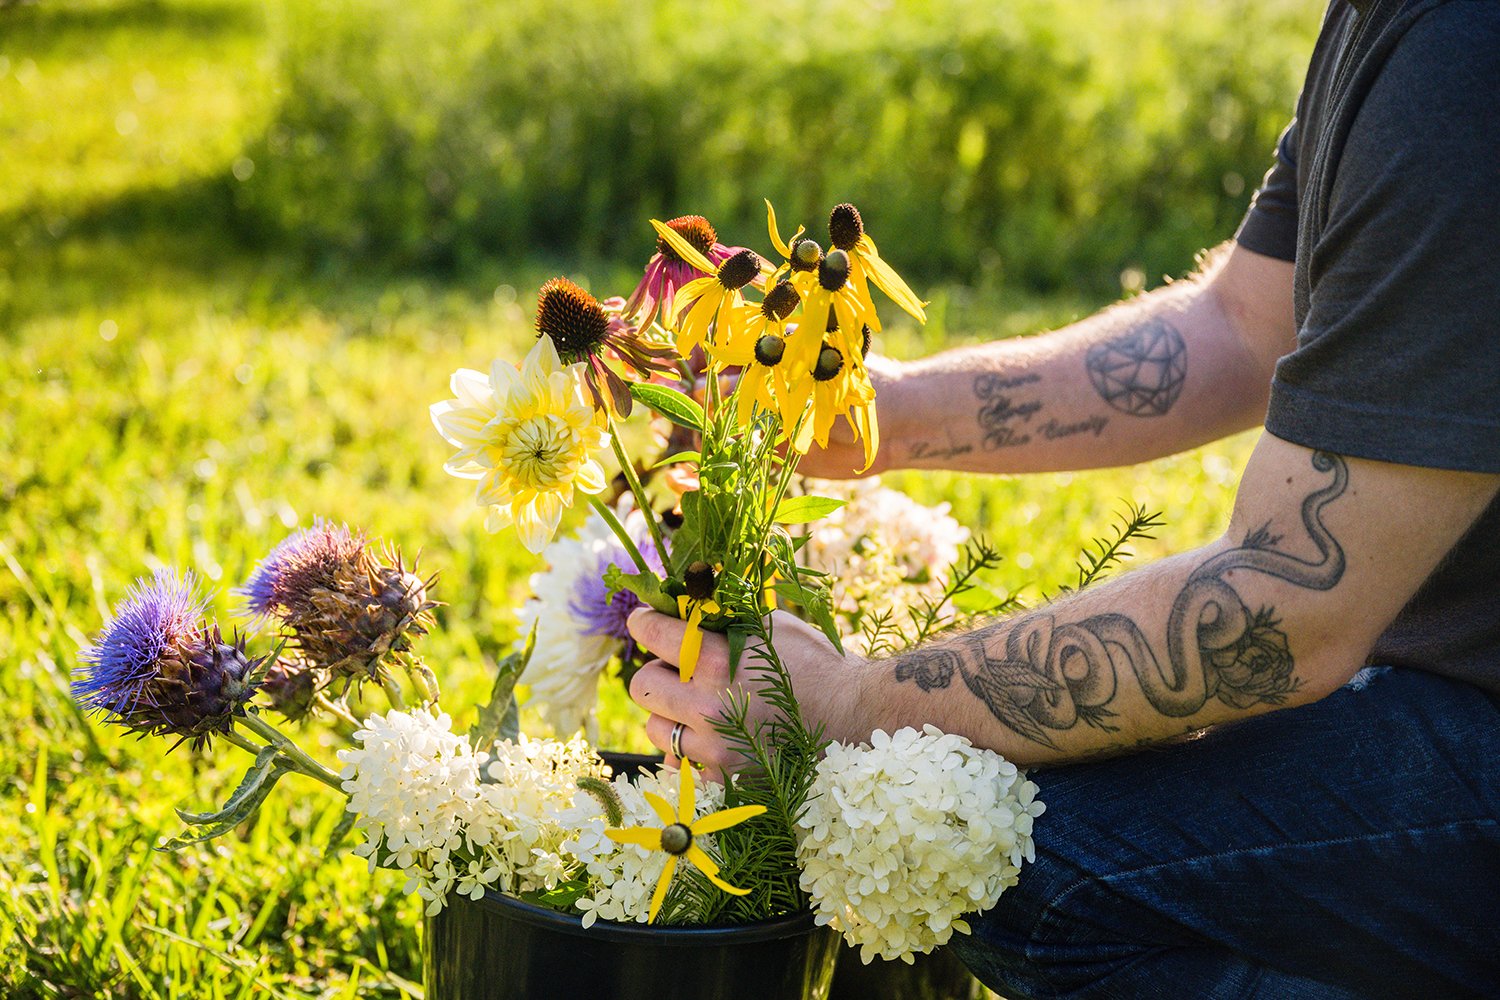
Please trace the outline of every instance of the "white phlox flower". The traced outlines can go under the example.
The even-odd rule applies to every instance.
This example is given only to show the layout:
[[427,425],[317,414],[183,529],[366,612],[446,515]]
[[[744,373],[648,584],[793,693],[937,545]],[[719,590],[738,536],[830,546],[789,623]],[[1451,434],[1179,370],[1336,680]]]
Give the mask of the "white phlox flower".
[[817,771],[799,829],[800,885],[811,897],[818,923],[835,926],[868,964],[874,957],[907,961],[946,943],[954,932],[970,932],[962,914],[990,909],[1005,889],[1015,884],[1021,865],[1035,859],[1031,825],[1044,809],[1026,775],[997,753],[973,747],[968,740],[926,725],[921,732],[907,727],[891,735],[876,730],[868,745],[831,744]]
[[478,900],[489,887],[512,893],[551,889],[572,876],[578,866],[559,846],[572,831],[558,817],[571,806],[579,777],[607,777],[608,769],[585,741],[520,740],[497,742],[491,755],[476,753],[466,738],[453,733],[448,715],[420,708],[413,711],[372,715],[354,735],[360,745],[340,752],[343,786],[365,840],[354,852],[368,858],[371,870],[382,863],[405,874],[404,891],[424,899],[428,915],[440,912],[451,890]]

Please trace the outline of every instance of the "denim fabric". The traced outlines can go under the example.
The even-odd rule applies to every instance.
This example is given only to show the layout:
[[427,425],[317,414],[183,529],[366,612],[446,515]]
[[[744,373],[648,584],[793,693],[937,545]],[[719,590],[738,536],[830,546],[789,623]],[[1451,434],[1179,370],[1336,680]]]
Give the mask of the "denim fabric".
[[1199,739],[1119,759],[1032,772],[1048,811],[1036,823],[1037,859],[991,911],[971,919],[973,937],[955,936],[952,946],[985,984],[1008,998],[1417,998],[1500,997],[1500,700],[1466,684],[1418,671],[1380,670],[1316,703],[1217,728]]

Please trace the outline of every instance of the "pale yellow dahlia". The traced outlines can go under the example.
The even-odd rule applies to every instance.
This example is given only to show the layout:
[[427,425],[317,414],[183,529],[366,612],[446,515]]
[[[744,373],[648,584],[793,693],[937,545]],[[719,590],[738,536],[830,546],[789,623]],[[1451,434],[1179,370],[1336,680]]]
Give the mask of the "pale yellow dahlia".
[[502,360],[495,360],[488,375],[464,368],[454,373],[450,384],[456,398],[434,404],[430,410],[439,433],[458,450],[444,466],[455,477],[479,480],[475,502],[489,509],[485,527],[493,533],[514,524],[524,547],[538,554],[553,537],[564,509],[572,505],[575,489],[595,495],[607,486],[607,476],[594,456],[610,443],[601,418],[582,392],[582,364],[562,365],[550,337],[541,337],[518,368]]

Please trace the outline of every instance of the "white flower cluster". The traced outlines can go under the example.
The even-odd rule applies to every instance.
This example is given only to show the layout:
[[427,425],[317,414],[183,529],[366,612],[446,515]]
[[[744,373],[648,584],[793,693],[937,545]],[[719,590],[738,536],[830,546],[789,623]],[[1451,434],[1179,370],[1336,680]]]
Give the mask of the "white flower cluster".
[[[536,627],[535,646],[522,682],[531,688],[527,705],[538,709],[545,723],[558,735],[572,734],[582,728],[592,739],[598,736],[595,714],[599,677],[611,659],[622,652],[624,614],[608,605],[601,575],[611,562],[628,567],[631,562],[614,533],[597,513],[591,512],[574,538],[557,538],[542,552],[549,568],[530,577],[531,597],[518,613],[523,638]],[[619,515],[636,544],[644,547],[650,536],[642,514],[633,510],[627,494],[621,501]]]
[[450,716],[421,709],[370,716],[355,736],[360,746],[341,751],[343,789],[350,794],[348,809],[360,815],[356,825],[367,838],[354,852],[368,858],[372,872],[381,861],[398,868],[407,876],[405,890],[426,900],[428,914],[438,913],[452,889],[478,899],[490,887],[513,893],[553,888],[577,867],[560,845],[570,832],[559,815],[571,808],[579,777],[606,777],[609,771],[585,741],[500,741],[491,755],[476,753],[465,738],[452,732]]
[[[583,791],[576,796],[574,808],[562,817],[575,832],[561,847],[586,867],[591,890],[575,904],[583,915],[582,924],[587,929],[597,920],[644,923],[648,920],[651,898],[668,857],[664,852],[612,841],[603,834],[608,825],[601,802],[591,794]],[[655,772],[644,772],[633,781],[623,776],[615,777],[611,786],[618,799],[624,827],[660,827],[661,821],[642,794],[650,791],[677,807],[679,796],[679,772],[660,768]],[[695,774],[695,816],[717,811],[723,807],[723,788]],[[694,843],[717,858],[711,837],[695,837]]]
[[1037,787],[1003,757],[929,725],[920,732],[908,727],[889,735],[877,730],[868,746],[831,745],[817,769],[806,812],[799,823],[800,886],[811,895],[818,924],[833,924],[851,945],[859,945],[864,963],[876,956],[907,961],[946,943],[954,931],[970,932],[961,915],[992,907],[1004,890],[1015,884],[1022,862],[1034,860],[1032,823],[1045,807],[1035,799]]
[[850,483],[807,481],[809,493],[847,500],[846,505],[817,522],[803,551],[806,566],[830,574],[836,610],[849,637],[846,644],[856,652],[861,652],[860,622],[885,613],[893,613],[897,627],[906,623],[906,609],[919,606],[924,599],[937,600],[943,593],[950,567],[957,561],[970,532],[948,514],[949,504],[926,507],[899,491],[881,486],[877,477]]

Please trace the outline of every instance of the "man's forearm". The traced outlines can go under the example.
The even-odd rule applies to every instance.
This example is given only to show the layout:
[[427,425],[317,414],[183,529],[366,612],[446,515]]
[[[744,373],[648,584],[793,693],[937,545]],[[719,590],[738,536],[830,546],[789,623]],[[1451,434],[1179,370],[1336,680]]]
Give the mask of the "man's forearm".
[[1359,628],[1329,628],[1330,593],[1344,580],[1345,552],[1323,512],[1347,491],[1347,467],[1341,458],[1323,456],[1304,492],[1302,524],[1282,538],[1264,526],[1161,563],[1044,608],[872,664],[863,670],[856,718],[876,729],[933,722],[1028,765],[1125,751],[1255,713],[1316,699],[1345,681],[1361,661],[1369,635]]
[[1270,374],[1266,360],[1247,347],[1234,315],[1206,277],[1171,285],[1052,333],[955,350],[903,365],[899,377],[882,389],[881,416],[888,468],[942,468],[987,472],[1025,472],[1122,465],[1173,453],[1251,426],[1263,419]]

